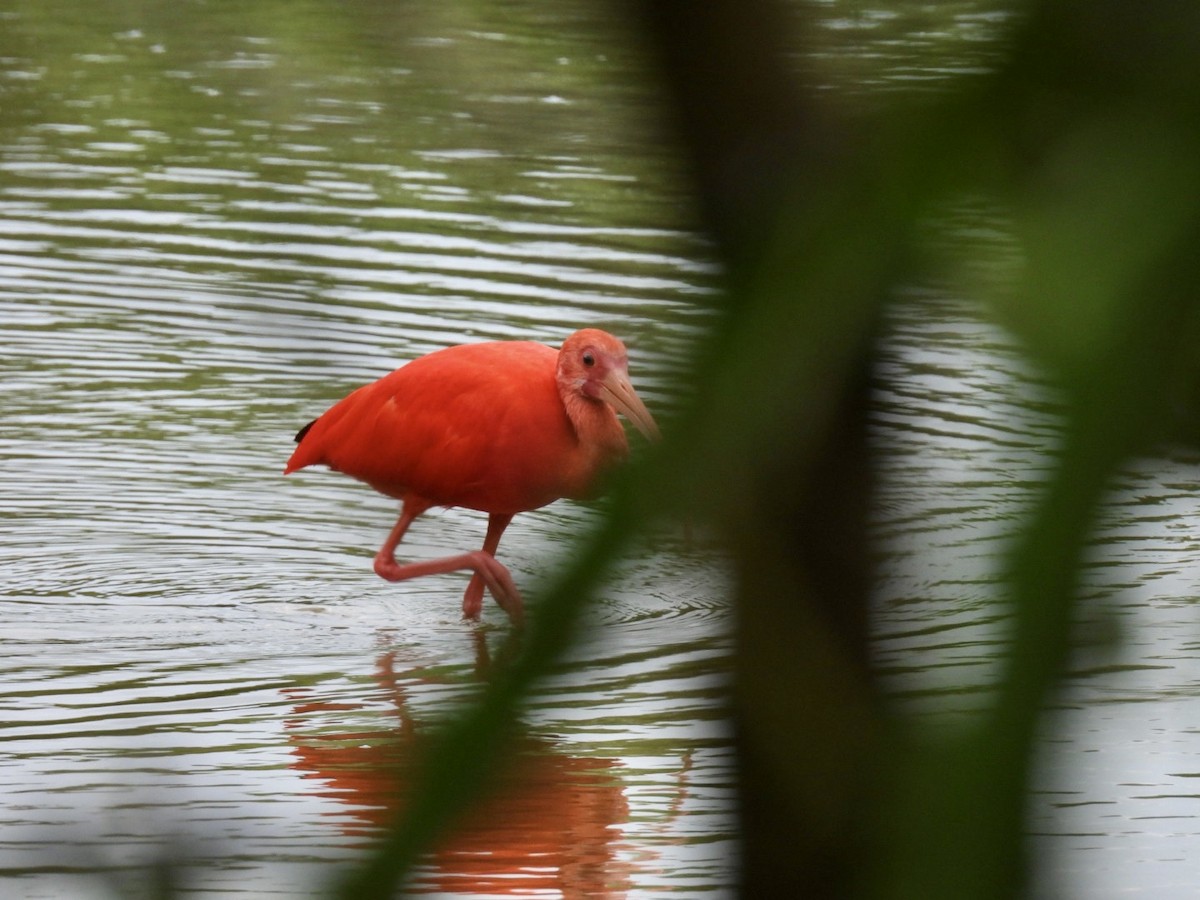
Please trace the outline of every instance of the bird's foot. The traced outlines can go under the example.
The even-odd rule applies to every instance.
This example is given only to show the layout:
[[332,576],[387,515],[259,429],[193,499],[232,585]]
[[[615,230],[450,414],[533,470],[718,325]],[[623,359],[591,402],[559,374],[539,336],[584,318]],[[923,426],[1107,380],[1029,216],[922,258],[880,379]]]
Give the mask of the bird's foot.
[[523,602],[520,593],[507,568],[488,553],[481,550],[467,555],[472,556],[475,573],[467,587],[463,600],[463,615],[466,620],[478,620],[482,611],[482,602],[484,587],[488,589],[499,606],[507,613],[515,625],[523,624]]
[[473,570],[475,574],[468,586],[463,602],[463,616],[468,619],[478,619],[482,610],[482,598],[484,586],[488,589],[500,607],[505,610],[514,623],[520,625],[523,621],[523,605],[520,593],[506,567],[485,551],[479,550],[445,558],[401,564],[391,555],[381,550],[374,559],[374,569],[377,575],[389,581],[396,582],[433,574],[443,574],[466,569]]

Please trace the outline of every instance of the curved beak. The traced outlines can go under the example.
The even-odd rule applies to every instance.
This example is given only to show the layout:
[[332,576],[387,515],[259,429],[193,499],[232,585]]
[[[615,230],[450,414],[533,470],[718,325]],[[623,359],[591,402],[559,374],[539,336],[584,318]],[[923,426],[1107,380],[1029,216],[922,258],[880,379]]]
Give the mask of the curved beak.
[[614,368],[607,372],[597,384],[599,397],[607,402],[628,419],[643,436],[652,441],[661,440],[661,434],[653,418],[636,392],[627,374],[619,369]]

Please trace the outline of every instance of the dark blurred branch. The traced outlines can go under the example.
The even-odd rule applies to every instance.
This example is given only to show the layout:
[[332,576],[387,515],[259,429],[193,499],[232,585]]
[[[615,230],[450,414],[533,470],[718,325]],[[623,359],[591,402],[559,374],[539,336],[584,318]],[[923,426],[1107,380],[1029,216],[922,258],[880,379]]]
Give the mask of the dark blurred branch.
[[[713,485],[706,514],[727,535],[736,560],[738,619],[735,702],[743,859],[741,893],[747,897],[845,897],[860,873],[874,782],[870,763],[877,729],[868,659],[867,607],[873,578],[868,529],[873,468],[867,443],[868,377],[873,323],[898,258],[887,215],[858,227],[874,206],[845,201],[858,187],[851,174],[861,161],[847,151],[851,128],[824,108],[786,50],[788,36],[802,36],[806,21],[779,3],[731,0],[700,4],[648,0],[639,6],[668,94],[702,214],[727,276],[729,318],[709,362],[717,383],[679,435],[682,467],[694,484]],[[843,265],[876,236],[880,247],[849,280]],[[821,226],[845,239],[843,247],[829,247]]]
[[818,184],[826,178],[826,166],[837,161],[839,134],[822,126],[823,114],[814,97],[804,94],[794,71],[795,55],[789,57],[787,37],[796,29],[785,7],[775,2],[722,0],[699,5],[675,0],[637,4],[665,91],[684,160],[690,165],[705,227],[715,240],[722,259],[734,272],[750,266],[768,244],[781,211],[795,196],[791,185],[804,176]]

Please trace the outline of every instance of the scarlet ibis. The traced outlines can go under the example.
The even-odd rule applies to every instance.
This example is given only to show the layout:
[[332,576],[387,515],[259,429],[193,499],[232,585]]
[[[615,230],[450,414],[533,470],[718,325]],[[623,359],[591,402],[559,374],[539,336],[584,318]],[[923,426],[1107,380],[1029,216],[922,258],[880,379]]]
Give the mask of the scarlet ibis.
[[[474,572],[462,600],[465,619],[479,618],[484,587],[516,623],[524,617],[521,596],[507,568],[494,558],[501,536],[516,513],[536,509],[562,498],[584,499],[592,495],[598,477],[628,456],[628,442],[616,412],[622,412],[647,439],[657,440],[659,428],[629,381],[627,349],[619,339],[596,328],[574,332],[558,351],[533,341],[501,341],[452,346],[413,360],[374,382],[359,388],[300,430],[284,474],[315,464],[327,465],[401,501],[400,517],[373,560],[375,572],[390,582],[466,569]],[[415,518],[434,506],[471,508],[490,514],[482,549],[420,562],[398,563],[394,552]]]

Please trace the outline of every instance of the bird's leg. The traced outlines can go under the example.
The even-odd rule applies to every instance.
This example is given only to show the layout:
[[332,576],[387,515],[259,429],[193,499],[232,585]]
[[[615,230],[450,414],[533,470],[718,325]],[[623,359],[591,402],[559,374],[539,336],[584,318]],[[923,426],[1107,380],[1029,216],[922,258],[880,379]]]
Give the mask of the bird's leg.
[[523,616],[523,606],[519,592],[506,568],[494,559],[494,552],[503,531],[513,516],[491,516],[484,549],[432,560],[402,564],[395,560],[395,551],[413,520],[428,508],[429,504],[407,500],[403,503],[400,517],[375,557],[374,564],[375,572],[384,579],[395,582],[433,574],[443,574],[466,569],[474,570],[472,585],[477,577],[482,583],[473,609],[468,609],[464,597],[464,615],[468,618],[478,618],[481,608],[482,588],[486,586],[498,603],[516,623],[521,623]]
[[390,581],[398,581],[409,576],[397,575],[403,567],[396,562],[395,551],[414,519],[429,507],[406,500],[402,504],[401,513],[396,524],[376,555],[374,561],[374,570],[381,577]]
[[[483,592],[487,578],[482,571],[478,571],[472,577],[464,594],[463,603],[463,614],[466,619],[477,619],[481,613]],[[489,517],[487,530],[482,551],[494,559],[501,536],[513,517],[511,514],[503,514],[491,513]],[[514,585],[512,595],[503,599],[493,588],[492,592],[498,603],[513,619],[520,620],[524,608]],[[511,583],[511,577],[504,566],[496,561],[495,568],[501,570]],[[505,602],[511,603],[515,596],[516,614]]]

